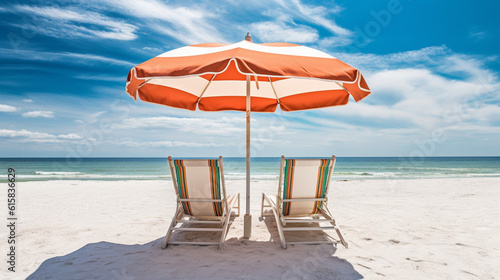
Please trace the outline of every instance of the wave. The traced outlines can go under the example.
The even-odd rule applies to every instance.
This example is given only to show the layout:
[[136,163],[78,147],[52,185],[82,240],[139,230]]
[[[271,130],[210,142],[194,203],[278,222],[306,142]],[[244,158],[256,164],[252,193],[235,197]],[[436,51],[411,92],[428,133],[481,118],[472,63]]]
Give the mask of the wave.
[[92,179],[115,180],[138,179],[163,179],[167,178],[170,179],[171,177],[169,174],[165,175],[152,175],[136,174],[132,175],[116,174],[91,174],[80,172],[63,172],[41,171],[37,171],[32,174],[28,175],[20,174],[18,176],[19,179],[36,180],[59,179]]
[[[279,174],[267,174],[257,175],[251,174],[250,178],[252,179],[250,180],[275,180],[279,179]],[[246,174],[242,174],[240,175],[224,175],[224,178],[228,180],[243,180],[246,178]]]
[[34,174],[37,175],[57,175],[64,176],[79,175],[83,175],[86,173],[78,172],[69,172],[51,171],[35,171]]
[[[432,170],[425,171],[421,170],[416,172],[394,172],[382,171],[378,172],[371,170],[367,172],[362,172],[342,171],[340,172],[334,171],[332,180],[355,180],[388,179],[413,179],[436,178],[457,178],[480,177],[500,177],[500,172],[490,172],[483,170],[475,170],[472,172],[465,172],[456,167],[455,172],[449,172],[450,170]],[[125,174],[109,174],[89,173],[70,171],[35,171],[30,174],[17,174],[19,179],[29,181],[62,180],[154,180],[171,180],[170,174],[139,174],[135,173]],[[279,173],[258,173],[256,172],[251,174],[251,180],[279,180]],[[226,180],[245,180],[246,176],[246,172],[233,172],[224,173]]]

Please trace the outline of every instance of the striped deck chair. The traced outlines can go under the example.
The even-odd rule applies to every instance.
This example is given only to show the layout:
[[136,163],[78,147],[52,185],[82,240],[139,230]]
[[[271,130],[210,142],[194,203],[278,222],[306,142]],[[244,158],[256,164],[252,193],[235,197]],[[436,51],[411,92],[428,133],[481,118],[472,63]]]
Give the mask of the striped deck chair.
[[[286,250],[287,244],[301,244],[338,243],[330,238],[326,241],[286,242],[284,232],[291,231],[316,231],[335,230],[342,244],[347,248],[348,244],[344,239],[340,230],[327,206],[328,198],[328,190],[331,176],[335,163],[335,156],[324,159],[287,159],[282,155],[281,160],[278,194],[275,199],[263,193],[262,196],[261,219],[264,217],[264,208],[267,207],[271,208],[275,218],[278,230],[282,248]],[[320,225],[316,227],[298,226],[292,227],[288,224],[297,224],[314,223]],[[328,223],[328,226],[320,226],[322,223]]]
[[[218,245],[220,251],[225,240],[228,230],[233,207],[238,210],[237,216],[239,216],[240,206],[240,195],[226,196],[222,161],[222,157],[215,159],[191,159],[187,160],[179,159],[174,160],[170,156],[168,160],[177,198],[177,206],[176,211],[162,245],[163,249],[172,244],[211,245]],[[221,232],[221,237],[219,242],[189,242],[169,241],[174,231],[209,232]],[[215,225],[219,227],[203,227],[208,224]],[[190,224],[190,226],[181,226],[184,224]],[[201,227],[195,227],[198,223]]]

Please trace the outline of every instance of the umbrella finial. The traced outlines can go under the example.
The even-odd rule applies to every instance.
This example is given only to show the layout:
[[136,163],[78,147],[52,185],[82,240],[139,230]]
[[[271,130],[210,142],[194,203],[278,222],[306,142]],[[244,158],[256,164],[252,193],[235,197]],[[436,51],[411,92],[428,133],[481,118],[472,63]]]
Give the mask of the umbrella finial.
[[246,37],[245,35],[245,40],[251,42],[252,42],[252,37],[248,31]]

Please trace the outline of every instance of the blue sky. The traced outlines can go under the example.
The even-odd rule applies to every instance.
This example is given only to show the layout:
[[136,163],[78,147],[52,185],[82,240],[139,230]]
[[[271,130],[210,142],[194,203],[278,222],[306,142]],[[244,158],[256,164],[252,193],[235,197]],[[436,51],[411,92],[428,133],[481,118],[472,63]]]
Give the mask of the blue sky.
[[423,156],[500,155],[500,75],[500,26],[498,2],[389,0],[379,1],[244,1],[200,1],[92,0],[88,1],[12,1],[0,3],[0,142],[0,157],[95,157],[118,156],[244,156],[245,116],[240,112],[192,112],[133,100],[124,91],[126,75],[133,66],[171,49],[190,44],[210,42],[231,43],[241,41],[248,30],[256,43],[283,41],[301,44],[320,49],[360,69],[374,93],[359,103],[351,102],[346,106],[299,112],[252,113],[252,156],[318,156],[334,154],[338,156]]

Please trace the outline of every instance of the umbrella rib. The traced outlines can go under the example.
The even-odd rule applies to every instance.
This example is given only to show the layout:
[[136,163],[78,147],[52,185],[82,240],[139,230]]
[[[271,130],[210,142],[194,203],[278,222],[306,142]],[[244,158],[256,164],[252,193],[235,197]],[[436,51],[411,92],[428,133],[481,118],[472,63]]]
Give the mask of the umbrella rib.
[[139,85],[137,89],[138,89],[147,83],[151,80],[152,80],[150,77],[149,79],[145,79],[145,81],[140,85]]
[[203,90],[196,103],[198,104],[200,101],[202,97],[206,91],[208,87],[214,79],[217,74],[214,74],[207,84]]
[[271,77],[268,76],[269,81],[271,86],[273,90],[273,94],[274,93],[276,98],[278,102],[278,104],[280,104],[280,100],[277,94],[273,84],[271,80]]
[[349,90],[344,87],[341,83],[337,82],[335,82],[335,83],[349,94],[352,95],[349,91]]
[[258,77],[254,75],[254,78],[256,85],[257,90],[259,90],[259,88]]

